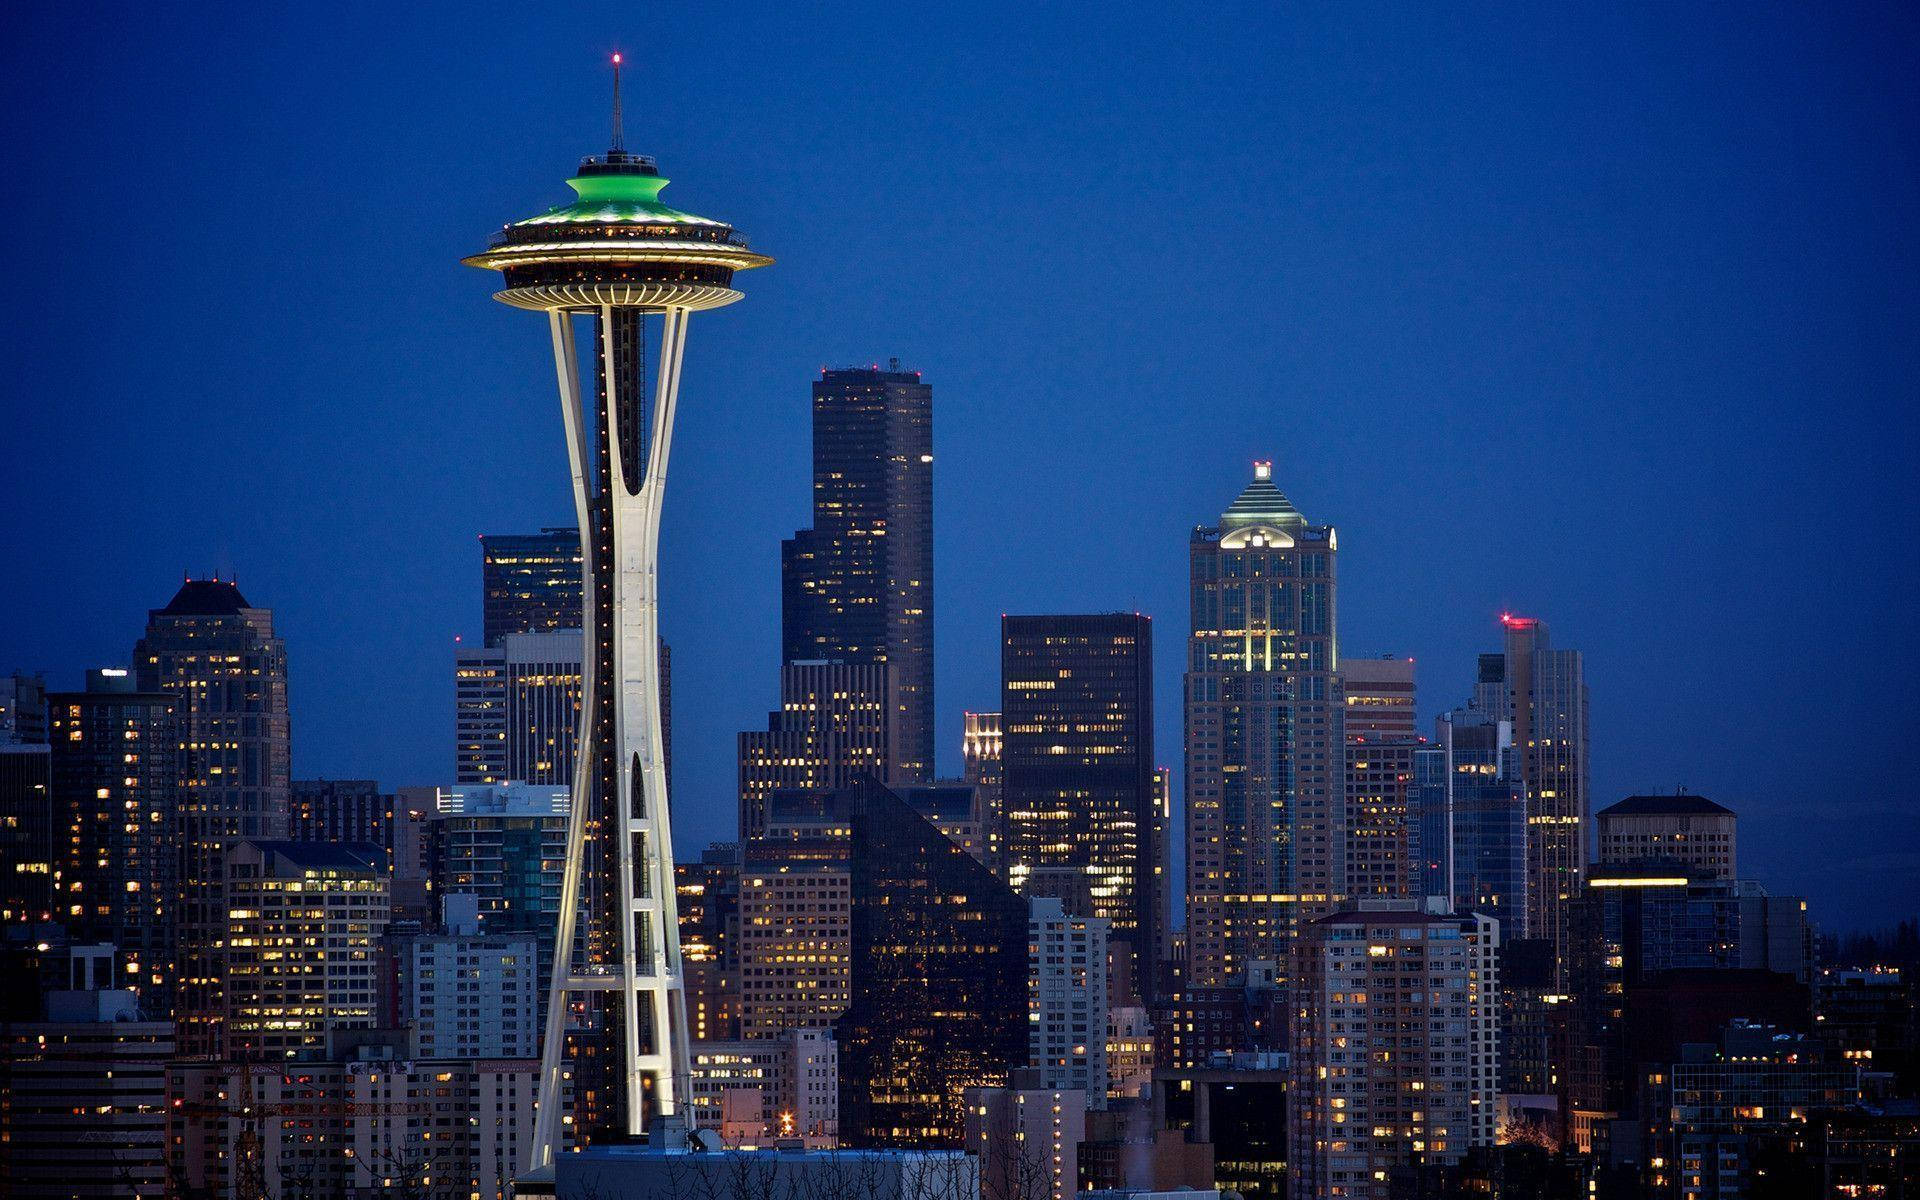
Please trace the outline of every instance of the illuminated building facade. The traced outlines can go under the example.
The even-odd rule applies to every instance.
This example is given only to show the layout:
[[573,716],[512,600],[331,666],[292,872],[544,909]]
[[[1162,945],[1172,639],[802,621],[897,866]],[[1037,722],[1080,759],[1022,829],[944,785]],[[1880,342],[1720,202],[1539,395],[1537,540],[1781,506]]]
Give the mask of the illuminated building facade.
[[767,730],[739,734],[740,835],[748,840],[767,834],[769,798],[777,791],[791,789],[831,789],[847,787],[868,774],[888,777],[891,749],[888,704],[888,668],[881,664],[814,661],[795,661],[784,664],[781,671],[781,708],[769,715]]
[[125,956],[123,975],[115,986],[137,991],[149,1019],[164,1019],[172,1013],[175,950],[181,766],[175,696],[165,692],[138,692],[127,670],[89,670],[84,692],[50,694],[52,795],[58,834],[54,872],[58,889],[56,917],[76,942],[111,943]]
[[1074,1200],[1079,1194],[1079,1151],[1086,1134],[1089,1095],[1081,1090],[1047,1086],[1030,1071],[1018,1071],[1009,1087],[969,1088],[965,1094],[964,1147],[980,1161],[980,1200]]
[[379,1026],[383,982],[376,964],[376,941],[389,922],[389,870],[384,851],[372,845],[249,840],[236,843],[226,853],[226,1043],[230,1053],[269,1059],[325,1049],[329,1034]]
[[986,830],[989,863],[995,870],[1004,872],[1005,820],[1002,793],[1002,730],[1000,712],[968,712],[964,714],[962,758],[962,779],[978,789]]
[[583,574],[580,532],[577,528],[546,528],[535,534],[482,535],[483,639],[487,647],[498,647],[508,635],[573,630],[577,638],[581,620]]
[[1614,864],[1648,860],[1675,861],[1719,879],[1735,879],[1737,864],[1737,818],[1735,812],[1701,796],[1683,794],[1628,797],[1599,811],[1595,816],[1598,832],[1597,863]]
[[541,633],[507,633],[495,646],[462,648],[456,651],[456,783],[477,784],[513,781],[539,785],[567,785],[574,776],[574,745],[581,707],[583,642],[578,629]]
[[1440,916],[1395,900],[1364,900],[1307,926],[1296,999],[1288,1091],[1289,1195],[1293,1200],[1388,1200],[1395,1168],[1456,1162],[1473,1146],[1492,1146],[1496,1136],[1498,1059],[1498,922],[1484,915]]
[[1423,743],[1416,737],[1396,734],[1348,735],[1346,742],[1344,783],[1345,801],[1342,843],[1346,894],[1353,897],[1404,898],[1410,896],[1414,876],[1411,827],[1415,797],[1415,757]]
[[1332,527],[1310,525],[1272,481],[1271,463],[1256,462],[1252,479],[1215,526],[1196,528],[1190,540],[1191,622],[1185,700],[1189,986],[1203,988],[1239,984],[1256,959],[1286,963],[1305,923],[1329,911],[1345,888],[1341,819],[1345,798],[1343,709],[1336,666],[1336,534]]
[[173,695],[182,787],[178,814],[181,851],[175,1003],[178,1045],[183,1056],[221,1052],[224,1013],[225,853],[242,839],[285,839],[289,832],[290,745],[285,644],[274,632],[271,610],[251,606],[232,581],[187,579],[166,607],[150,611],[146,633],[133,650],[138,691]]
[[[531,1166],[549,1164],[556,1146],[569,995],[584,994],[606,1036],[576,1071],[577,1131],[585,1138],[636,1138],[646,1129],[648,1113],[676,1114],[690,1072],[675,899],[658,629],[658,536],[690,314],[737,302],[734,275],[772,262],[749,249],[731,226],[671,208],[658,199],[666,183],[653,159],[623,149],[616,58],[614,136],[608,153],[583,160],[570,184],[578,200],[504,227],[467,264],[503,272],[505,285],[497,300],[547,315],[583,547],[584,696],[555,945],[572,949],[581,895],[588,896],[584,965],[577,970],[570,953],[558,960],[547,1005],[541,1104]],[[589,326],[591,383],[583,390],[577,325]],[[650,385],[646,351],[657,329],[657,371]]]
[[837,1046],[829,1029],[788,1029],[770,1039],[693,1042],[692,1049],[693,1077],[692,1103],[701,1128],[718,1129],[729,1146],[768,1146],[777,1141],[796,1140],[809,1148],[832,1148],[838,1144],[839,1071]]
[[898,786],[894,789],[905,803],[937,828],[941,833],[984,865],[992,869],[988,816],[981,787],[958,781],[941,781],[934,784]]
[[1526,803],[1528,838],[1526,936],[1547,940],[1555,947],[1556,978],[1564,983],[1568,968],[1569,941],[1567,909],[1577,896],[1587,860],[1588,824],[1588,697],[1580,651],[1550,649],[1546,626],[1536,619],[1503,615],[1504,651],[1480,656],[1474,707],[1496,721],[1509,721]]
[[405,933],[388,939],[398,978],[398,1013],[408,1027],[411,1053],[415,1058],[534,1058],[538,1053],[540,1033],[539,1012],[543,982],[538,971],[538,940],[536,934],[482,932],[475,896],[447,896],[449,915],[442,932]]
[[1156,975],[1151,959],[1170,917],[1156,906],[1167,894],[1155,886],[1156,774],[1153,749],[1152,626],[1149,617],[1133,613],[1002,617],[1002,801],[1006,833],[1006,879],[1022,895],[1061,898],[1069,914],[1107,919],[1114,942],[1115,989],[1121,996],[1151,997]]
[[933,504],[932,389],[917,372],[900,369],[896,360],[888,367],[829,369],[812,386],[813,442],[813,525],[782,543],[783,661],[831,660],[886,667],[890,782],[927,783],[935,774],[933,726]]
[[717,843],[708,847],[697,862],[681,862],[675,867],[687,1012],[691,1038],[694,1043],[731,1041],[740,1038],[740,1002],[738,949],[740,937],[740,893],[742,850],[738,843]]
[[852,995],[851,860],[849,815],[837,792],[810,790],[776,792],[768,799],[766,832],[743,843],[738,903],[739,1025],[743,1039],[772,1038],[789,1029],[829,1027],[846,1012]]

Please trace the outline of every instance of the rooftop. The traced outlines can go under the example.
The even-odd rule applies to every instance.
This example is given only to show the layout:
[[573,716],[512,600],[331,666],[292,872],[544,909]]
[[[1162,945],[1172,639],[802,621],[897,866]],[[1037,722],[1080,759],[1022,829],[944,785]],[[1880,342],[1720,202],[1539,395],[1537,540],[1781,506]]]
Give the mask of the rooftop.
[[1601,810],[1596,816],[1732,815],[1733,811],[1702,796],[1690,794],[1671,795],[1643,795],[1631,796]]
[[221,581],[217,577],[209,580],[186,579],[176,594],[166,607],[158,611],[170,615],[237,615],[251,606],[232,581]]
[[1305,526],[1306,520],[1272,481],[1272,463],[1264,460],[1253,463],[1253,478],[1222,516],[1221,528],[1229,529],[1252,525],[1267,525],[1279,527]]

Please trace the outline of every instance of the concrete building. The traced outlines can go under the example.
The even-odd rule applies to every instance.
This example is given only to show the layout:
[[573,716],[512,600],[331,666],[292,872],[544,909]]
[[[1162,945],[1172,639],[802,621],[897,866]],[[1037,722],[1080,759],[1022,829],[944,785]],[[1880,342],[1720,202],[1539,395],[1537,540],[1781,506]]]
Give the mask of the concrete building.
[[1418,736],[1415,665],[1412,659],[1387,655],[1376,658],[1340,658],[1339,664],[1345,708],[1344,728],[1346,736],[1373,739]]
[[1409,735],[1393,734],[1356,735],[1350,732],[1346,740],[1344,764],[1344,799],[1341,842],[1346,895],[1357,898],[1411,898],[1414,882],[1415,759],[1425,740]]
[[1140,1099],[1150,1084],[1155,1063],[1154,1025],[1150,1011],[1141,1006],[1113,1006],[1108,1009],[1107,1039],[1108,1103]]
[[1290,1196],[1295,1200],[1341,1197],[1388,1200],[1391,1174],[1400,1166],[1455,1162],[1472,1146],[1493,1145],[1497,1113],[1498,1043],[1497,921],[1483,915],[1445,916],[1418,910],[1401,901],[1366,901],[1314,923],[1309,930],[1293,1032],[1288,1109]]
[[156,1200],[167,1195],[165,1063],[175,1051],[172,1022],[139,1020],[139,999],[132,991],[108,988],[47,993],[44,1020],[0,1026],[0,1176],[0,1194],[16,1200]]
[[1332,527],[1311,525],[1273,482],[1271,463],[1257,462],[1252,479],[1215,525],[1195,528],[1190,540],[1191,614],[1185,697],[1189,987],[1239,985],[1253,960],[1287,963],[1306,923],[1327,912],[1346,889],[1342,812],[1345,804],[1343,711],[1336,648],[1337,537]]
[[[569,791],[564,787],[510,783],[425,789],[433,794],[424,820],[432,895],[440,898],[468,894],[477,898],[482,931],[489,933],[531,933],[539,940],[538,978],[548,980],[552,964],[570,808]],[[408,789],[401,797],[412,806],[422,805],[425,798]]]
[[1109,924],[1105,919],[1069,916],[1057,898],[1033,898],[1028,923],[1028,1064],[1042,1089],[1079,1093],[1085,1106],[1105,1109],[1109,1090],[1107,945]]
[[729,1147],[763,1147],[795,1140],[809,1148],[831,1148],[839,1144],[839,1051],[829,1029],[787,1029],[770,1038],[693,1043],[692,1107],[699,1127],[720,1130]]
[[225,1019],[223,1042],[234,1054],[248,1053],[264,1060],[324,1050],[330,1037],[343,1031],[372,1029],[380,1023],[383,982],[376,963],[377,941],[389,922],[389,869],[384,852],[371,845],[243,840],[226,852]]
[[887,780],[894,771],[888,701],[890,685],[885,664],[790,660],[782,667],[780,709],[769,714],[767,730],[741,732],[738,740],[741,837],[750,839],[766,835],[768,797],[782,789],[828,790],[847,787],[869,774]]
[[290,744],[285,643],[274,632],[271,610],[251,606],[232,581],[186,580],[166,607],[150,611],[145,635],[133,648],[133,667],[139,692],[172,694],[183,791],[179,811],[181,845],[175,1004],[179,1050],[186,1055],[221,1052],[221,1023],[227,1008],[224,993],[225,851],[242,839],[285,839],[289,834]]
[[410,1030],[410,1054],[416,1058],[496,1059],[537,1057],[541,1028],[538,1019],[546,981],[538,977],[538,937],[532,932],[483,933],[478,913],[478,898],[470,894],[444,897],[447,914],[444,932],[406,934],[390,939],[398,975],[400,1013]]
[[850,827],[842,811],[831,802],[829,793],[776,793],[769,799],[766,836],[743,842],[738,901],[739,1027],[743,1039],[771,1038],[786,1029],[828,1027],[844,1013],[851,1000],[852,961]]
[[715,843],[704,850],[699,861],[676,863],[676,883],[689,1031],[693,1042],[725,1042],[740,1039],[740,897],[742,850],[740,843]]
[[1092,1097],[1084,1090],[1048,1087],[1022,1070],[1007,1087],[966,1089],[964,1145],[979,1160],[981,1200],[1075,1200],[1079,1193],[1079,1149],[1086,1137],[1088,1104]]
[[782,658],[786,663],[823,660],[885,668],[884,722],[891,753],[889,782],[924,783],[935,778],[932,388],[917,371],[905,371],[894,361],[885,371],[875,367],[828,369],[812,385],[813,447],[812,526],[782,543]]
[[1022,895],[1061,898],[1069,914],[1107,919],[1114,945],[1112,985],[1117,998],[1151,998],[1156,981],[1153,956],[1171,916],[1158,908],[1167,893],[1156,886],[1156,783],[1152,712],[1152,623],[1137,612],[1087,615],[1002,617],[1002,798],[1006,831],[1006,879]]
[[1601,810],[1594,816],[1598,827],[1598,863],[1611,865],[1656,860],[1676,862],[1717,879],[1737,878],[1737,818],[1734,812],[1702,796],[1684,794],[1631,796]]
[[298,1200],[321,1196],[353,1200],[380,1200],[397,1195],[509,1200],[511,1182],[528,1155],[536,1107],[538,1060],[521,1059],[468,1060],[410,1059],[378,1044],[356,1047],[348,1056],[277,1064],[181,1061],[168,1067],[168,1131],[175,1184],[217,1196],[257,1195],[268,1200]]

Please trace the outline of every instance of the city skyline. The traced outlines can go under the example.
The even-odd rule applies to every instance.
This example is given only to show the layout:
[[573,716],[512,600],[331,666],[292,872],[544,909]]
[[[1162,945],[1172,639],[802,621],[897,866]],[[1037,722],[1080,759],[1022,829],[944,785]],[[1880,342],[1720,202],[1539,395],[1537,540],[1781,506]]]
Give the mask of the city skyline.
[[[806,135],[763,133],[766,84],[715,105],[746,147],[685,118],[709,97],[670,47],[657,54],[665,106],[645,139],[771,247],[803,246],[758,310],[711,334],[687,376],[708,412],[688,421],[667,534],[665,631],[675,645],[713,645],[725,611],[741,645],[676,664],[685,850],[729,833],[734,735],[765,719],[778,631],[777,541],[806,523],[805,388],[815,365],[900,358],[940,381],[938,774],[958,774],[961,710],[994,707],[996,614],[1135,610],[1180,627],[1183,541],[1259,457],[1291,496],[1343,532],[1343,651],[1411,653],[1420,663],[1421,729],[1470,693],[1475,654],[1498,648],[1498,611],[1538,616],[1586,654],[1594,707],[1592,807],[1680,785],[1723,799],[1743,815],[1743,866],[1815,901],[1823,924],[1878,925],[1914,908],[1914,818],[1878,799],[1898,795],[1889,764],[1842,776],[1822,743],[1873,718],[1911,726],[1912,633],[1891,619],[1916,563],[1888,517],[1910,505],[1912,367],[1877,345],[1913,313],[1912,278],[1812,276],[1866,346],[1828,340],[1745,367],[1733,360],[1806,325],[1813,311],[1733,295],[1764,264],[1802,288],[1817,256],[1912,255],[1911,229],[1860,210],[1870,196],[1911,214],[1914,185],[1878,179],[1854,152],[1823,144],[1765,171],[1837,178],[1816,212],[1768,191],[1725,230],[1687,223],[1673,199],[1616,183],[1620,212],[1574,247],[1626,266],[1622,281],[1521,257],[1513,244],[1422,208],[1415,182],[1448,184],[1477,219],[1531,211],[1571,221],[1594,166],[1504,198],[1473,194],[1464,168],[1414,154],[1371,207],[1336,220],[1322,208],[1393,166],[1419,127],[1409,93],[1389,100],[1363,86],[1354,45],[1325,29],[1261,27],[1259,38],[1384,128],[1377,144],[1342,147],[1331,98],[1289,115],[1261,103],[1242,143],[1197,133],[1185,108],[1122,132],[1083,114],[1047,118],[1100,136],[1040,173],[1035,135],[1009,136],[1001,201],[1034,222],[1074,211],[1105,150],[1178,146],[1165,188],[1199,212],[1279,223],[1287,271],[1252,274],[1317,298],[1270,301],[1147,353],[1068,322],[1040,342],[997,317],[959,334],[877,292],[831,325],[796,313],[866,281],[842,257],[922,280],[953,267],[979,236],[955,202],[987,179],[944,158],[953,135],[923,127],[903,166],[905,212],[943,215],[955,247],[803,247],[837,205],[874,217],[825,171],[807,170],[811,196],[793,195]],[[216,364],[242,350],[264,371],[280,360],[257,340],[286,318],[276,308],[224,328],[201,309],[167,328],[213,372],[204,381],[162,354],[149,383],[158,416],[130,413],[111,374],[154,346],[107,343],[78,377],[50,375],[68,333],[27,354],[20,386],[72,401],[24,413],[28,488],[74,505],[71,546],[38,530],[26,506],[10,506],[6,538],[46,565],[0,603],[12,629],[0,669],[46,669],[50,689],[78,689],[83,668],[123,666],[144,610],[164,604],[184,565],[238,580],[288,643],[295,777],[377,777],[385,789],[445,782],[452,633],[479,640],[472,534],[528,532],[566,520],[564,481],[550,436],[534,341],[454,270],[378,242],[345,275],[379,264],[459,314],[438,337],[500,344],[473,367],[426,370],[363,347],[323,270],[289,403],[260,422],[257,393]],[[542,198],[570,152],[601,137],[603,82],[590,55],[557,37],[539,47],[556,90],[530,122],[503,115],[472,70],[439,76],[433,134],[464,104],[462,153],[487,166],[422,234],[435,254]],[[1713,213],[1762,169],[1740,102],[1787,122],[1799,111],[1759,94],[1730,50],[1701,68],[1732,89],[1695,132],[1657,106],[1654,83],[1626,93],[1650,162],[1617,130],[1595,150],[1604,167],[1667,181]],[[245,75],[226,92],[163,99],[149,119],[186,146],[136,227],[234,183],[185,116],[243,100],[265,114],[237,152],[261,155],[294,103]],[[427,194],[445,161],[337,145],[334,113],[311,92],[343,47],[320,36],[306,60],[279,64],[316,146],[303,172],[381,159],[374,194]],[[188,501],[134,446],[180,453],[208,434],[214,463],[287,458],[282,479],[231,468],[232,508]],[[1338,328],[1397,279],[1401,318],[1488,288],[1479,317],[1413,328],[1387,369],[1355,364],[1401,336]],[[1516,91],[1591,134],[1605,64],[1553,89],[1524,54]],[[1178,766],[1179,637],[1163,637],[1155,664],[1159,759]],[[1653,287],[1710,300],[1685,315],[1699,352],[1676,350],[1671,308],[1630,321],[1619,310]],[[26,108],[49,119],[37,156],[95,141],[104,112],[51,113],[45,94]],[[392,470],[423,414],[473,421],[409,476]],[[1080,246],[1045,259],[1049,274],[1084,269],[1076,296],[1118,303],[1118,279]],[[1794,520],[1828,533],[1787,579],[1772,570],[1784,493]],[[1523,421],[1554,485],[1487,479]],[[397,663],[392,695],[370,705],[353,688],[350,646]],[[1544,121],[1495,144],[1510,164],[1555,165]],[[1542,310],[1577,299],[1569,333],[1525,310],[1507,269],[1549,289]],[[418,519],[395,520],[392,489],[407,477],[446,482]],[[1501,345],[1457,387],[1416,367],[1439,346],[1446,372],[1490,338]],[[1650,20],[1592,18],[1603,52],[1638,46]],[[1371,261],[1415,246],[1414,226],[1453,238],[1457,255]],[[80,496],[64,464],[93,447],[105,496]],[[1787,222],[1807,261],[1761,255],[1771,222]],[[1178,66],[1221,38],[1206,28],[1148,61]],[[1659,246],[1712,233],[1708,252],[1656,269]],[[1160,204],[1100,205],[1083,218],[1120,227]],[[1859,103],[1818,65],[1797,64],[1833,106]],[[1674,171],[1717,130],[1728,144],[1693,176]],[[1805,694],[1833,707],[1786,735],[1773,713],[1808,709]],[[828,166],[861,163],[850,137],[823,137]],[[1441,55],[1432,43],[1392,60],[1417,78]],[[1292,151],[1286,176],[1244,161],[1247,150]],[[1014,97],[1052,73],[1014,54]],[[1644,247],[1627,232],[1633,214],[1673,224]],[[1837,441],[1831,427],[1890,425],[1890,438]],[[1897,106],[1887,139],[1911,147],[1913,109]],[[1122,377],[1135,371],[1177,384],[1171,402]],[[1461,140],[1480,127],[1455,111],[1433,121]],[[961,291],[942,281],[935,312],[956,319]],[[951,89],[921,83],[915,93],[954,114]],[[1790,620],[1814,623],[1819,640],[1779,641]],[[1013,135],[1008,111],[988,105],[988,133]],[[1828,41],[1869,35],[1803,18]],[[1827,679],[1836,661],[1863,673],[1848,687]],[[113,88],[152,87],[137,62]],[[1353,293],[1325,317],[1310,309],[1342,288]],[[1293,350],[1249,344],[1255,323]],[[740,582],[702,596],[736,562]],[[1665,86],[1707,89],[1668,67]],[[726,539],[700,537],[726,510]],[[1786,40],[1784,17],[1753,36]],[[79,255],[113,252],[113,231]],[[1812,415],[1832,387],[1832,422]]]

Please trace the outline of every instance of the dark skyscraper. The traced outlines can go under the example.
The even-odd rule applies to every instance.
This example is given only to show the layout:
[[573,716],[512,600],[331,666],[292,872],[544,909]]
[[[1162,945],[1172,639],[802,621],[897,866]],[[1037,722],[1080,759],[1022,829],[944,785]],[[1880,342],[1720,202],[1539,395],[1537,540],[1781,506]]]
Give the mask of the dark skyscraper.
[[1006,1084],[1013,1069],[1026,1065],[1028,1050],[1028,904],[889,790],[869,780],[832,798],[849,831],[851,989],[848,1010],[835,1024],[840,1050],[841,1136],[853,1146],[959,1146],[963,1134],[965,1088]]
[[1151,994],[1156,974],[1151,959],[1169,915],[1155,902],[1167,893],[1155,887],[1156,774],[1153,751],[1151,619],[1138,614],[1002,617],[1002,797],[1008,882],[1024,894],[1062,898],[1071,915],[1108,918],[1114,941],[1130,947],[1132,955],[1116,950],[1116,995]]
[[1312,526],[1273,482],[1270,462],[1255,462],[1253,478],[1213,527],[1196,527],[1190,538],[1191,629],[1185,690],[1188,830],[1187,848],[1189,981],[1197,987],[1238,986],[1254,961],[1272,961],[1284,972],[1305,923],[1326,914],[1346,891],[1344,706],[1336,672],[1336,534],[1330,526]]
[[494,647],[508,634],[579,630],[582,622],[582,575],[579,531],[574,528],[547,528],[536,534],[482,535],[483,605],[483,634],[485,646]]
[[157,1021],[170,1015],[174,974],[182,751],[175,716],[180,703],[172,693],[138,690],[128,670],[88,671],[86,691],[49,694],[53,799],[59,836],[54,867],[61,894],[57,917],[76,941],[114,944],[125,957],[126,972],[115,985],[139,991],[144,1014]]
[[151,611],[146,633],[133,650],[139,690],[173,695],[183,783],[179,811],[181,845],[176,1004],[179,1047],[187,1055],[221,1052],[226,908],[222,894],[227,848],[244,839],[283,839],[289,830],[290,746],[285,645],[274,633],[271,610],[251,606],[232,582],[186,580],[168,606]]
[[885,664],[891,669],[889,779],[927,783],[934,775],[933,685],[932,390],[916,372],[900,370],[896,359],[885,372],[876,368],[831,369],[813,384],[813,525],[783,543],[783,659]]
[[394,820],[398,802],[396,795],[382,792],[376,780],[300,780],[291,785],[290,816],[290,839],[303,842],[362,843],[377,845],[391,856],[394,846]]

